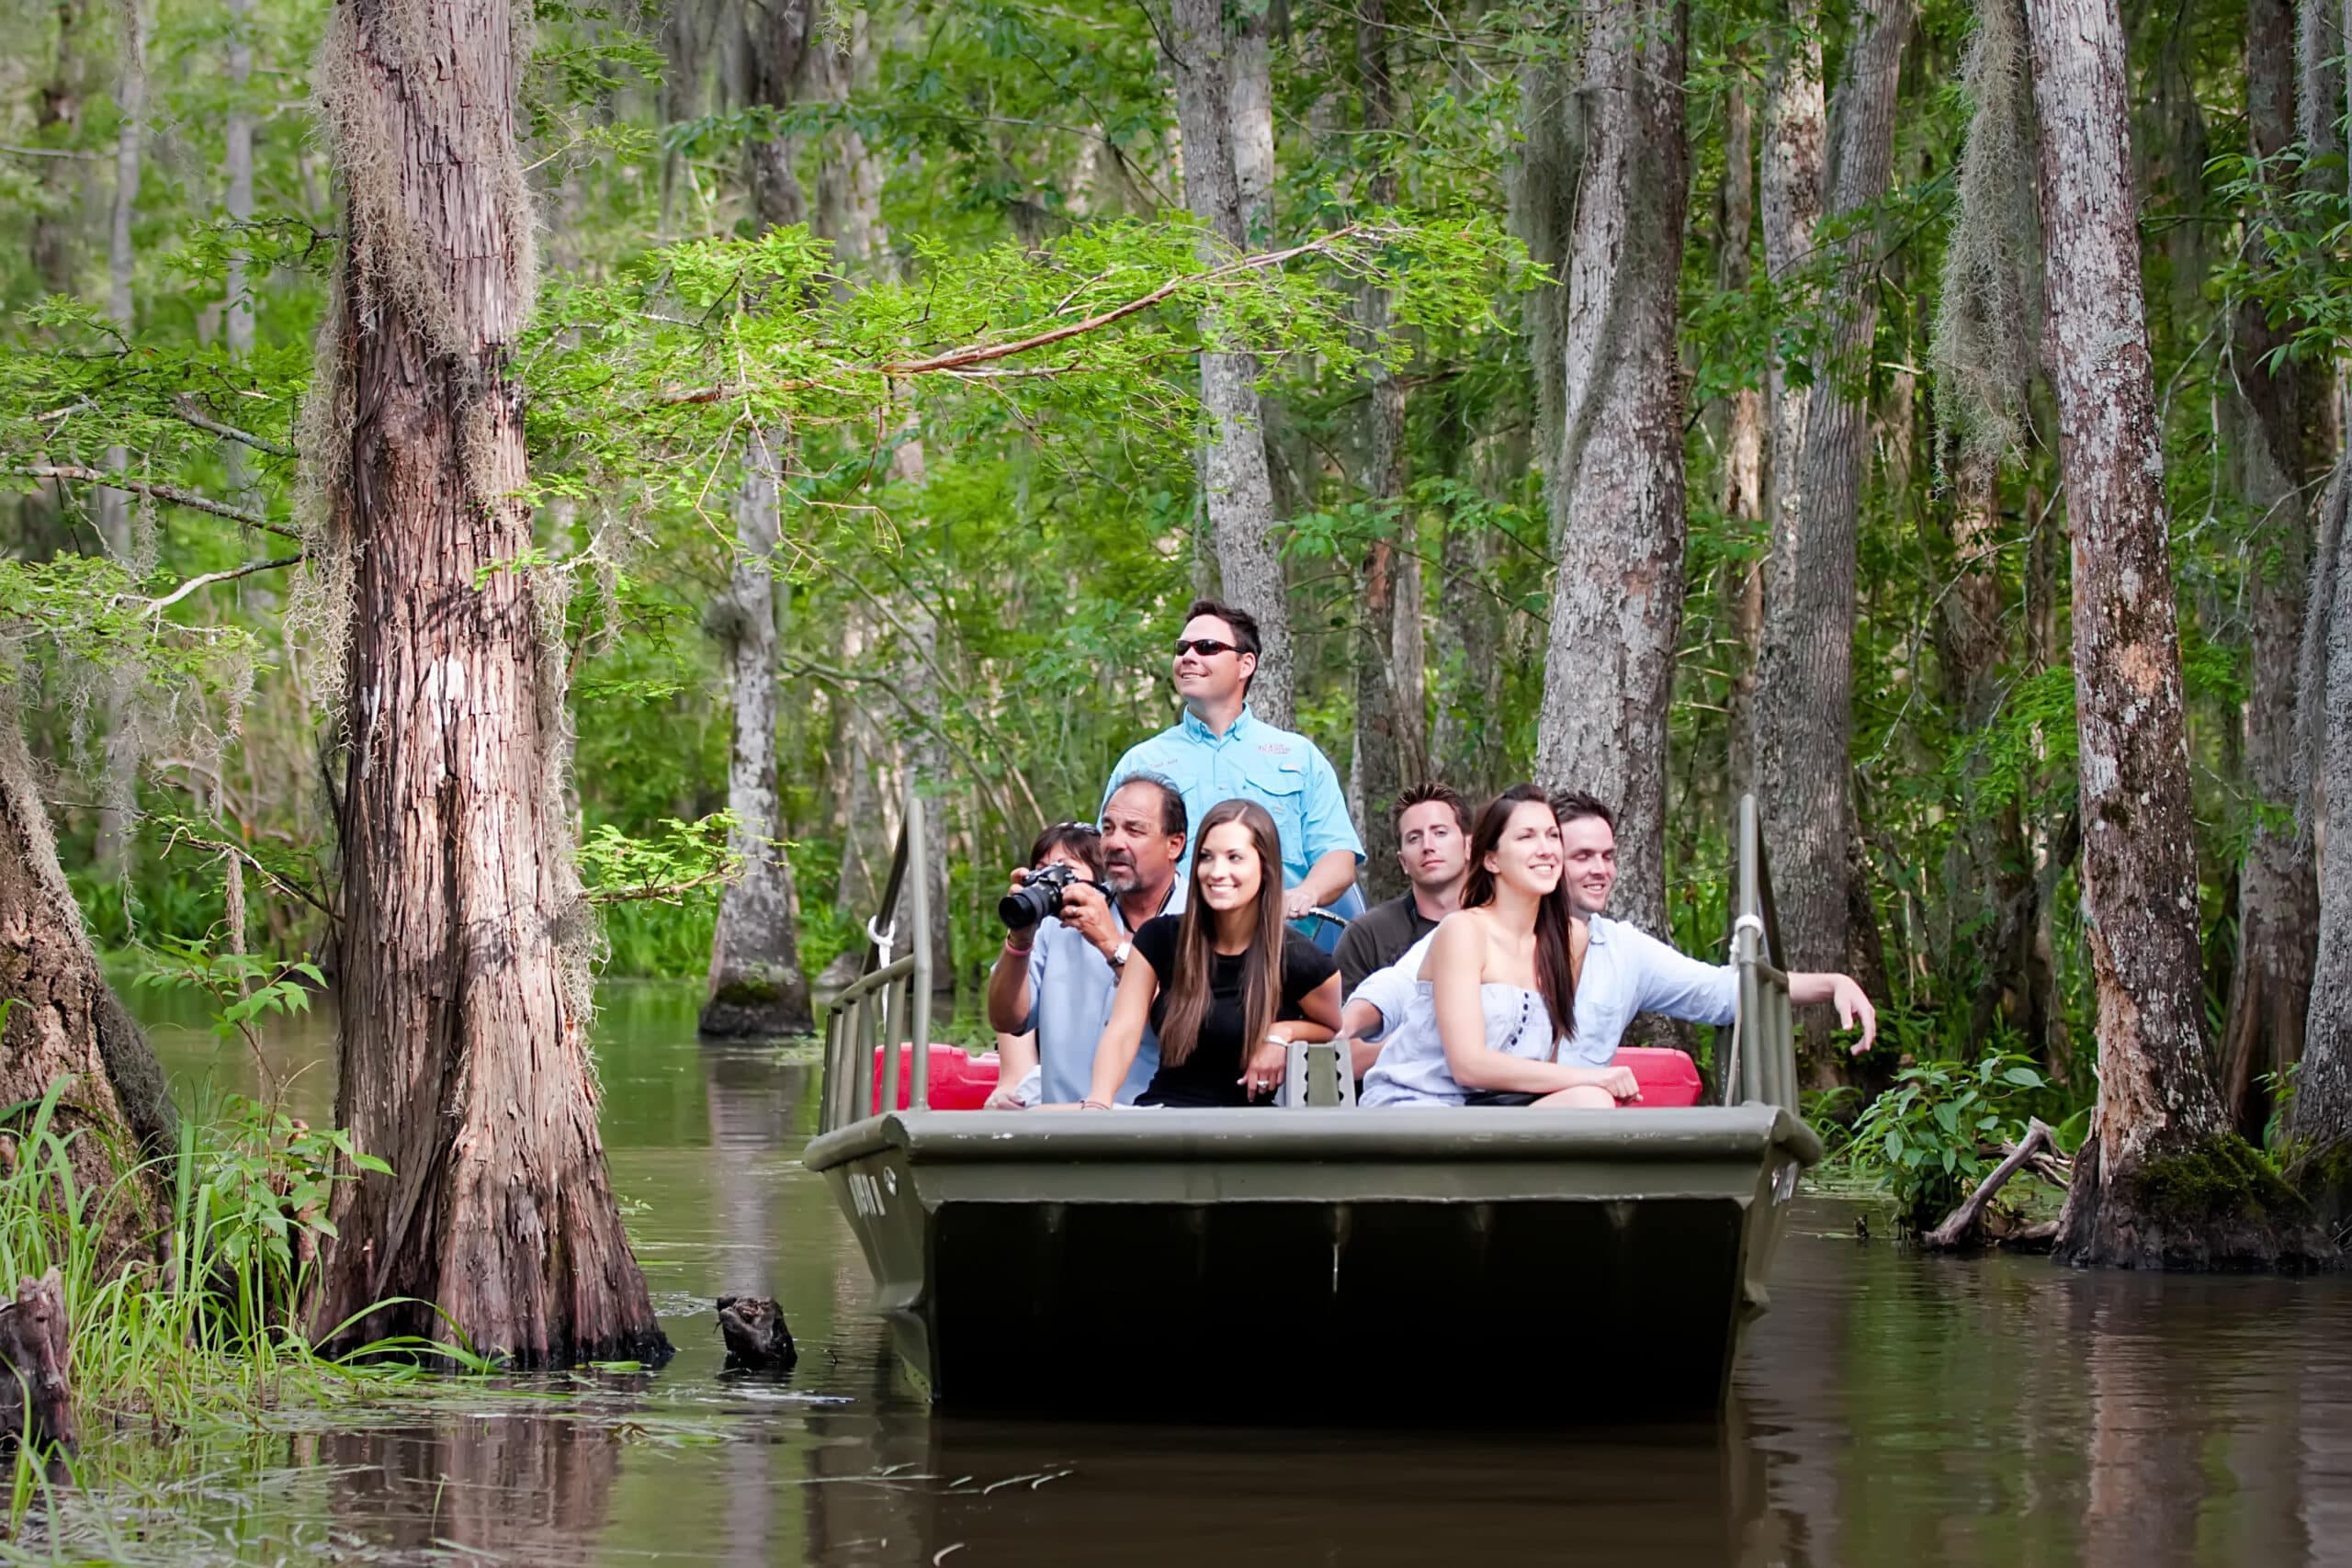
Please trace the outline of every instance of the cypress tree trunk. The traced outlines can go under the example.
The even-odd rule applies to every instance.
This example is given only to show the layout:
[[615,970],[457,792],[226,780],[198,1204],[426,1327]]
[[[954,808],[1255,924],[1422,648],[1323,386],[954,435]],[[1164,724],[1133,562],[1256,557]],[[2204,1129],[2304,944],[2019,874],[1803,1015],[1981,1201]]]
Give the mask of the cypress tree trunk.
[[[1422,773],[1418,734],[1420,689],[1417,667],[1408,684],[1396,655],[1398,644],[1418,615],[1418,604],[1404,604],[1403,579],[1409,563],[1419,580],[1410,514],[1405,504],[1405,394],[1392,369],[1375,361],[1368,378],[1362,492],[1370,502],[1390,509],[1396,536],[1375,539],[1363,560],[1354,651],[1356,712],[1353,795],[1367,852],[1364,875],[1367,897],[1385,900],[1404,891],[1407,882],[1398,864],[1393,805],[1401,789]],[[1375,137],[1386,133],[1394,120],[1394,87],[1390,74],[1385,0],[1358,0],[1358,61],[1365,132]],[[1386,289],[1366,288],[1359,309],[1363,335],[1374,346],[1389,329],[1390,301]],[[1369,198],[1374,206],[1391,205],[1396,199],[1396,175],[1383,157],[1385,163],[1370,180]]]
[[[1735,56],[1735,73],[1725,87],[1724,180],[1719,197],[1718,288],[1728,295],[1747,292],[1751,279],[1750,248],[1755,226],[1755,177],[1754,114]],[[1733,673],[1725,714],[1729,794],[1734,801],[1752,788],[1751,708],[1755,685],[1754,667],[1762,626],[1762,563],[1760,559],[1733,562],[1724,593],[1731,613]],[[1721,510],[1735,537],[1763,539],[1764,396],[1759,389],[1744,386],[1734,392],[1723,412]]]
[[[1831,345],[1816,362],[1797,463],[1797,494],[1781,493],[1776,509],[1753,713],[1756,775],[1763,818],[1773,846],[1773,879],[1786,963],[1796,970],[1840,970],[1848,964],[1855,889],[1849,885],[1852,670],[1860,492],[1867,461],[1867,389],[1876,323],[1875,237],[1870,226],[1859,226],[1836,246],[1837,266],[1821,303],[1834,328]],[[1850,222],[1884,196],[1890,173],[1894,120],[1903,49],[1914,21],[1910,0],[1860,0],[1834,106],[1830,216]],[[1810,1079],[1835,1081],[1837,1055],[1820,1044],[1834,1028],[1834,1014],[1818,1006],[1802,1012]],[[1788,449],[1775,447],[1776,473]]]
[[104,1250],[110,1262],[136,1250],[153,1257],[165,1210],[155,1167],[130,1174],[142,1159],[168,1157],[176,1148],[175,1117],[162,1071],[141,1032],[107,986],[61,867],[30,755],[24,743],[15,687],[0,679],[0,1104],[39,1101],[60,1078],[69,1081],[51,1127],[67,1144],[75,1180],[85,1194],[115,1194],[104,1216]]
[[706,1001],[697,1022],[700,1034],[714,1037],[767,1037],[814,1032],[808,983],[800,967],[796,928],[797,897],[786,852],[775,756],[777,706],[775,576],[781,528],[779,441],[765,432],[753,432],[735,500],[736,551],[729,590],[712,606],[709,621],[722,646],[729,671],[732,726],[728,805],[737,819],[729,842],[744,869],[721,895]]
[[1588,788],[1615,805],[1622,880],[1616,913],[1657,935],[1665,933],[1664,829],[1668,698],[1680,622],[1686,525],[1677,307],[1687,190],[1683,86],[1688,11],[1681,0],[1641,0],[1603,9],[1593,19],[1585,58],[1586,149],[1568,247],[1560,437],[1548,477],[1547,498],[1559,563],[1553,593],[1535,771],[1547,786]]
[[2315,1258],[2334,1250],[2287,1189],[2226,1126],[2211,1074],[2203,1006],[2187,746],[2177,625],[2127,127],[2128,78],[2115,0],[2027,0],[2027,33],[2041,135],[2040,162],[2049,355],[2059,410],[2061,469],[2074,544],[2073,618],[2083,837],[2082,875],[2099,1008],[2098,1123],[2079,1154],[2061,1224],[2060,1256],[2078,1263],[2196,1268]]
[[[148,83],[146,55],[152,19],[148,0],[131,0],[124,8],[123,60],[116,89],[119,118],[115,157],[115,186],[109,211],[107,315],[127,339],[135,330],[134,273],[136,259],[133,231],[143,164],[143,138]],[[141,749],[134,715],[130,676],[117,672],[106,701],[104,770],[96,848],[100,874],[112,880],[129,874],[137,809],[136,796]],[[102,486],[95,494],[94,521],[103,547],[115,560],[129,561],[135,556],[130,491]],[[118,474],[128,471],[130,453],[125,446],[107,447],[107,468]]]
[[[2309,376],[2301,365],[2269,362],[2295,325],[2272,326],[2260,304],[2243,300],[2230,317],[2231,362],[2235,380],[2233,456],[2239,492],[2257,519],[2249,542],[2247,612],[2252,632],[2251,684],[2244,716],[2247,786],[2257,807],[2284,814],[2301,795],[2295,734],[2297,677],[2308,567],[2308,515],[2302,499]],[[2239,943],[2221,1043],[2221,1089],[2224,1111],[2240,1131],[2257,1137],[2268,1111],[2269,1095],[2257,1091],[2256,1076],[2286,1067],[2301,1055],[2318,913],[2314,865],[2290,822],[2267,813],[2254,822],[2239,879]],[[2268,165],[2297,139],[2295,19],[2288,0],[2247,0],[2247,121],[2254,152]],[[2272,198],[2285,204],[2292,194],[2274,172]]]
[[514,126],[517,71],[528,50],[509,0],[342,0],[323,45],[318,91],[346,193],[346,261],[322,359],[329,368],[311,458],[332,499],[332,547],[351,575],[345,713],[350,749],[340,829],[346,919],[341,935],[338,1122],[394,1171],[338,1185],[315,1323],[324,1333],[390,1296],[416,1301],[358,1316],[343,1339],[461,1332],[475,1348],[527,1366],[669,1354],[622,1226],[601,1146],[584,1021],[590,986],[561,784],[567,736],[560,654],[543,643],[542,623],[561,620],[545,573],[513,564],[532,547],[520,395],[507,359],[532,304],[532,218]]
[[2009,651],[2008,610],[1999,564],[2003,465],[2026,446],[2025,416],[2031,362],[2030,260],[2037,231],[2031,170],[2030,96],[2021,12],[2014,0],[1998,0],[1980,7],[1962,71],[1973,111],[1959,172],[1959,209],[1946,250],[1933,333],[1939,438],[1950,479],[1948,496],[1929,507],[1948,529],[1951,584],[1941,600],[1936,641],[1945,699],[1972,744],[1959,777],[1961,829],[1947,850],[1944,891],[1952,935],[1939,969],[1951,998],[1967,996],[1973,1038],[1986,1038],[2001,1010],[2030,1020],[2036,881],[2023,817],[2014,800],[1995,808],[1983,803],[1984,740],[2003,700],[1999,666]]
[[2352,496],[2352,457],[2345,457],[2321,505],[2320,528],[2305,627],[2300,722],[2312,791],[2303,803],[2304,842],[2316,840],[2319,847],[2317,940],[2305,1045],[2290,1128],[2294,1138],[2313,1150],[2302,1180],[2332,1219],[2352,1211],[2352,553],[2344,549],[2347,498]]
[[[1809,0],[1795,0],[1779,39],[1768,81],[1759,187],[1761,236],[1768,276],[1777,286],[1792,287],[1810,258],[1823,209],[1824,166],[1827,137],[1817,9]],[[1807,378],[1792,375],[1776,354],[1769,365],[1767,392],[1770,422],[1764,511],[1774,541],[1796,532],[1802,503],[1802,455],[1813,391]]]
[[[44,293],[69,294],[75,291],[74,205],[78,195],[78,159],[45,158],[35,160],[42,194],[29,222],[28,253],[33,270]],[[59,148],[70,146],[81,129],[83,63],[75,50],[83,15],[81,0],[56,0],[53,9],[57,35],[56,51],[48,80],[40,86],[34,110],[34,145]]]
[[[1223,596],[1260,620],[1262,651],[1250,694],[1258,716],[1286,728],[1294,723],[1294,657],[1283,566],[1271,543],[1272,503],[1254,354],[1212,349],[1201,354],[1202,402],[1208,423],[1201,469]],[[1255,70],[1250,50],[1265,51],[1264,39],[1234,37],[1221,0],[1172,0],[1165,39],[1176,94],[1187,207],[1209,232],[1208,260],[1250,248],[1250,207],[1262,210],[1264,189],[1245,189],[1243,175],[1271,182],[1271,123],[1264,131],[1262,169],[1255,113]],[[1215,311],[1203,318],[1204,337],[1216,344],[1224,331]],[[1237,50],[1247,86],[1240,106],[1233,101]]]

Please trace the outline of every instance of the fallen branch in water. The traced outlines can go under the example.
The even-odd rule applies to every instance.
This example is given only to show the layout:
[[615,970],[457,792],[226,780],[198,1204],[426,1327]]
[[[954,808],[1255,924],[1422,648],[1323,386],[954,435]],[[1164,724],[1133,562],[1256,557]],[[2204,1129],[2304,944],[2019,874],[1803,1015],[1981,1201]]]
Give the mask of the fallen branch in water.
[[1962,1247],[1976,1235],[1987,1206],[2003,1185],[2021,1169],[2032,1165],[2040,1174],[2055,1180],[2055,1145],[2049,1126],[2037,1118],[2030,1120],[2027,1134],[2020,1143],[2007,1149],[2006,1157],[1943,1222],[1920,1238],[1923,1247],[1934,1250],[1954,1250]]

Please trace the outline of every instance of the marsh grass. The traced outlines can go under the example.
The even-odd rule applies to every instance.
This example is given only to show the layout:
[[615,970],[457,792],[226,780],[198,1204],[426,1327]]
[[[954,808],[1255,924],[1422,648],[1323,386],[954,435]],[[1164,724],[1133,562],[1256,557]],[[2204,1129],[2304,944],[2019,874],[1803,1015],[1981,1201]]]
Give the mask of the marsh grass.
[[[21,1444],[12,1457],[5,1536],[21,1552],[29,1517],[58,1520],[61,1499],[82,1491],[134,1500],[141,1491],[168,1495],[177,1450],[192,1441],[198,1451],[261,1434],[295,1412],[333,1422],[367,1418],[361,1408],[435,1390],[480,1396],[482,1378],[498,1371],[447,1324],[446,1340],[385,1339],[333,1359],[315,1352],[301,1313],[318,1243],[334,1233],[325,1214],[333,1186],[356,1168],[381,1168],[336,1132],[312,1130],[276,1107],[232,1096],[182,1122],[177,1150],[168,1159],[115,1163],[124,1174],[101,1190],[76,1181],[70,1141],[96,1134],[58,1130],[62,1079],[40,1101],[7,1108],[0,1157],[0,1288],[56,1269],[68,1313],[70,1375],[81,1439],[79,1454],[60,1456]],[[122,1219],[147,1212],[160,1185],[162,1214],[125,1234]],[[70,1561],[99,1542],[78,1540]]]

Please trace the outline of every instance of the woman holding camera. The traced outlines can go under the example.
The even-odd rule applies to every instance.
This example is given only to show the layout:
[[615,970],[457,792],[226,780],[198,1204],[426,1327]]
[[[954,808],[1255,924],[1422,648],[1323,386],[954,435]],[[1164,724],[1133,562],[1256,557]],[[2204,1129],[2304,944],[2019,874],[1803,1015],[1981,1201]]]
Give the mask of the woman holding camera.
[[1269,1101],[1283,1082],[1290,1043],[1330,1040],[1340,1022],[1340,997],[1335,962],[1283,923],[1282,864],[1276,825],[1263,807],[1248,800],[1227,800],[1211,808],[1199,826],[1185,908],[1145,922],[1135,933],[1132,961],[1123,973],[1111,1018],[1097,1047],[1086,1109],[1108,1109],[1134,1061],[1148,1024],[1159,1039],[1160,1066],[1137,1104],[1184,1107],[1243,1106]]

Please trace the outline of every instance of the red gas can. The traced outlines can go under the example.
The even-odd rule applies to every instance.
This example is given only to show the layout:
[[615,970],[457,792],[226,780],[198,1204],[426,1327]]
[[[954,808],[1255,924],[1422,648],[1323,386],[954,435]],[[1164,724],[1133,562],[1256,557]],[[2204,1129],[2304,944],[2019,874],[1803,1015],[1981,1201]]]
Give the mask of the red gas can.
[[[933,1043],[927,1051],[930,1109],[958,1111],[981,1109],[997,1084],[999,1059],[994,1053],[975,1055],[959,1047]],[[900,1055],[898,1109],[908,1109],[911,1100],[911,1046],[903,1044],[899,1047]],[[885,1062],[880,1046],[876,1048],[868,1107],[881,1103]]]
[[1630,1067],[1642,1089],[1640,1099],[1627,1103],[1630,1108],[1675,1108],[1697,1105],[1702,1088],[1701,1077],[1690,1057],[1679,1050],[1660,1048],[1620,1047],[1611,1065]]

